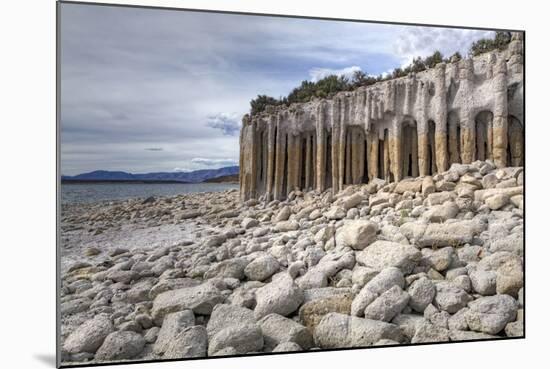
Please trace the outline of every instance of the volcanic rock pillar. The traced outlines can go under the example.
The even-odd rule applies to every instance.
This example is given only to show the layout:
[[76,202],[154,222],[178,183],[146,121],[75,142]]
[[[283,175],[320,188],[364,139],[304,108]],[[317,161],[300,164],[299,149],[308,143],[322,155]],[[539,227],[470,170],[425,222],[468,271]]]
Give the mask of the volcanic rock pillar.
[[435,161],[437,169],[437,172],[441,173],[447,170],[448,164],[447,139],[447,104],[445,80],[445,63],[441,63],[436,66],[435,91],[434,101],[435,109],[435,121],[436,125],[435,134]]
[[393,176],[393,180],[397,182],[401,180],[403,176],[402,142],[402,128],[399,121],[397,117],[394,120],[392,129],[390,132],[389,144],[390,156],[390,170]]
[[256,123],[247,117],[243,121],[243,125],[240,138],[240,166],[239,170],[240,184],[240,195],[242,200],[247,200],[256,196],[256,181],[257,177],[256,166],[257,147],[256,136]]
[[458,116],[455,112],[451,112],[448,116],[448,125],[447,129],[448,137],[448,143],[449,159],[450,163],[460,163],[460,124]]
[[418,162],[419,172],[420,176],[424,176],[429,174],[429,170],[430,163],[429,156],[428,133],[429,129],[428,125],[428,121],[426,117],[425,109],[428,91],[425,85],[422,84],[418,86],[418,93],[417,97],[419,101],[418,118],[418,122],[419,124],[417,128],[418,132]]
[[378,133],[375,131],[369,131],[367,134],[367,142],[368,142],[367,146],[368,150],[367,154],[368,166],[367,164],[368,172],[368,180],[370,181],[375,178],[379,177],[378,169],[379,165],[378,166],[379,156],[379,146],[378,148],[379,140]]
[[494,73],[494,90],[495,100],[493,116],[493,159],[497,167],[505,167],[507,163],[507,151],[508,119],[507,87],[506,78],[507,69],[505,60],[501,58],[496,63]]
[[305,151],[306,149],[305,158],[305,163],[302,164],[305,165],[305,179],[304,188],[307,192],[312,186],[312,181],[313,177],[311,172],[312,170],[312,137],[309,133],[306,136],[306,144]]
[[331,159],[332,177],[331,181],[333,194],[334,193],[338,192],[340,188],[339,186],[340,162],[340,137],[341,133],[340,110],[340,103],[337,98],[332,105],[331,117],[332,121],[332,132],[331,139],[332,137],[331,148]]
[[346,152],[345,147],[347,131],[346,123],[346,110],[347,106],[345,98],[341,98],[339,107],[340,123],[340,129],[338,139],[338,182],[337,192],[344,188],[345,172],[345,158]]
[[463,164],[468,164],[474,161],[476,152],[475,143],[475,120],[474,113],[471,108],[471,102],[473,91],[473,80],[474,76],[473,63],[471,59],[467,59],[459,61],[459,71],[460,85],[459,92],[463,97],[466,102],[466,105],[460,109],[459,114],[461,133],[460,143],[461,153],[461,160]]
[[249,148],[245,148],[245,151],[243,160],[243,164],[245,168],[245,176],[246,180],[245,185],[245,198],[247,199],[256,197],[257,164],[258,148],[256,129],[256,121],[254,119],[247,127],[244,138],[245,144]]
[[266,178],[266,188],[267,200],[270,200],[273,193],[274,168],[275,158],[275,143],[276,119],[275,115],[270,118],[269,124],[267,128],[267,155]]
[[325,109],[326,107],[323,102],[318,108],[316,120],[316,166],[315,170],[317,190],[320,191],[325,191],[325,181],[326,159],[327,155],[326,150],[327,150],[326,143],[326,134],[324,126]]
[[281,117],[277,115],[277,123],[275,139],[276,140],[275,151],[275,162],[274,187],[273,189],[274,199],[280,199],[287,194],[283,194],[284,189],[283,189],[285,173],[286,141],[286,133],[283,132],[281,122]]
[[348,128],[346,133],[345,140],[345,173],[344,184],[348,184],[352,183],[352,145],[353,147],[352,139],[352,130]]
[[285,195],[287,195],[294,190],[299,189],[300,171],[301,152],[300,137],[288,133],[287,152],[287,168],[288,182],[287,189]]
[[365,150],[364,148],[365,142],[364,137],[360,129],[356,128],[353,132],[352,137],[352,183],[357,184],[361,183],[363,177],[364,171],[364,161],[365,159],[364,154]]

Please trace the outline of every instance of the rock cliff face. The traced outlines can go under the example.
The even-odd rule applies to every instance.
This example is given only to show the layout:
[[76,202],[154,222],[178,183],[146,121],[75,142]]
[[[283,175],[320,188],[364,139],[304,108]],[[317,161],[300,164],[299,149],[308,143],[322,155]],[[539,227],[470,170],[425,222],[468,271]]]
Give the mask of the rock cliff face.
[[331,188],[335,193],[350,184],[367,183],[376,177],[393,182],[408,176],[416,177],[444,172],[453,163],[469,164],[476,160],[491,160],[499,167],[523,165],[524,142],[523,89],[523,33],[514,33],[507,50],[490,52],[471,59],[459,60],[439,64],[434,68],[415,74],[340,93],[330,99],[320,99],[287,107],[270,107],[266,112],[252,116],[245,115],[240,134],[240,192],[242,200],[253,198],[281,199],[294,190],[323,190]]

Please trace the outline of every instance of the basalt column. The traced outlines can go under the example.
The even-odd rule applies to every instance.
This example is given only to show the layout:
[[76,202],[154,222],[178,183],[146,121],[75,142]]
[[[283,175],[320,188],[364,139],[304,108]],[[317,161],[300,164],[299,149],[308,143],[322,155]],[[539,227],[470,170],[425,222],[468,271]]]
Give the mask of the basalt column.
[[412,127],[411,128],[411,136],[410,145],[411,153],[410,151],[411,156],[410,167],[411,174],[414,178],[415,177],[419,176],[418,159],[418,134],[416,125]]
[[311,173],[311,189],[313,189],[317,188],[317,174],[316,170],[317,170],[316,166],[317,150],[317,140],[316,135],[314,132],[311,136],[312,152]]
[[[391,128],[389,131],[389,138],[388,143],[390,154],[390,181],[397,181],[401,180],[403,171],[402,164],[402,129],[401,125],[402,121],[401,117],[397,115],[393,115],[391,119]],[[398,86],[395,81],[390,81],[386,85],[384,97],[384,105],[381,109],[381,113],[391,112],[395,112],[397,107],[397,90]]]
[[445,80],[445,63],[439,63],[435,69],[435,94],[433,100],[433,104],[435,107],[434,118],[436,123],[435,130],[435,154],[436,172],[443,172],[447,170],[448,164],[447,141],[447,98]]
[[382,160],[380,163],[381,167],[378,174],[383,176],[381,177],[387,181],[391,181],[390,168],[390,155],[389,140],[389,136],[388,129],[384,129],[383,140],[379,141],[379,155]]
[[289,133],[288,135],[287,150],[287,166],[286,170],[288,178],[287,187],[285,195],[293,191],[300,188],[300,175],[301,153],[301,142],[300,137]]
[[325,174],[324,181],[325,189],[333,187],[332,177],[333,179],[333,167],[332,169],[333,161],[332,157],[333,151],[332,144],[333,140],[332,136],[333,130],[331,129],[326,132],[326,152],[324,172]]
[[267,135],[264,130],[265,126],[262,121],[258,123],[257,128],[255,140],[257,143],[256,158],[257,162],[256,163],[257,167],[256,171],[257,175],[256,180],[256,193],[261,194],[265,193],[266,187],[266,179],[267,157]]
[[303,189],[310,190],[312,186],[312,182],[313,176],[312,171],[312,167],[313,161],[312,163],[313,153],[312,136],[309,134],[307,134],[305,140],[305,163],[303,163],[304,168],[305,172],[304,185]]
[[352,184],[352,173],[351,175],[352,167],[352,128],[348,127],[346,131],[345,146],[345,161],[344,165],[345,171],[344,184]]
[[370,150],[370,141],[367,136],[368,132],[367,133],[363,131],[362,134],[364,138],[363,143],[363,154],[362,152],[363,160],[362,158],[363,164],[363,175],[361,181],[363,183],[368,183],[369,181],[369,171],[368,154]]
[[309,191],[315,188],[315,165],[316,143],[315,134],[312,132],[307,132],[305,135],[305,142],[303,142],[302,152],[303,152],[302,156],[303,160],[302,167],[302,172],[304,173],[302,189]]
[[342,129],[340,119],[340,99],[335,99],[337,100],[333,101],[331,115],[332,124],[331,145],[331,184],[333,192],[338,192],[340,189],[340,151],[341,133]]
[[351,143],[352,141],[351,160],[351,166],[352,183],[357,184],[361,183],[364,175],[365,147],[364,149],[365,141],[364,136],[362,128],[355,127],[352,131],[352,136]]
[[345,157],[345,184],[358,184],[362,182],[364,173],[365,161],[365,139],[362,127],[352,126],[347,127]]
[[457,113],[452,110],[448,115],[448,125],[447,129],[448,141],[449,163],[460,163],[460,122]]
[[267,128],[267,164],[266,169],[267,173],[266,180],[266,192],[268,200],[270,200],[273,194],[274,171],[275,165],[276,138],[277,130],[277,121],[275,116],[271,116],[269,120],[269,124]]
[[326,104],[324,102],[319,105],[318,110],[316,116],[316,161],[315,165],[316,183],[316,187],[318,191],[324,191],[326,187],[325,181],[326,173],[327,146],[326,141],[327,141],[326,132],[324,127],[325,119],[326,108]]
[[390,163],[390,182],[397,181],[401,181],[403,172],[402,147],[402,128],[400,124],[400,120],[398,118],[394,118],[393,126],[390,132],[389,140],[389,144],[390,156],[389,155]]
[[524,150],[523,143],[523,128],[519,120],[513,116],[509,116],[508,121],[508,164],[512,166],[523,166],[523,154]]
[[493,84],[494,88],[493,135],[493,156],[494,162],[497,167],[506,167],[508,134],[507,130],[508,120],[507,84],[506,75],[506,63],[504,59],[500,58],[494,67],[494,80]]
[[428,127],[428,121],[426,117],[426,112],[428,89],[425,83],[419,82],[417,90],[417,98],[418,124],[417,128],[418,132],[418,163],[420,176],[430,175],[431,166],[431,159],[430,161],[431,152],[429,148]]
[[248,198],[256,198],[257,182],[258,164],[257,160],[259,148],[259,143],[257,139],[257,120],[253,120],[250,129],[250,135],[251,149],[249,159],[250,157],[250,176],[249,189]]
[[339,134],[337,137],[337,154],[336,158],[338,170],[336,181],[337,185],[337,188],[335,184],[335,190],[338,191],[342,190],[344,188],[345,172],[345,143],[347,132],[347,127],[342,122],[339,127]]
[[523,40],[523,33],[519,32],[513,32],[511,40],[507,50],[509,54],[508,67],[512,75],[518,75],[522,81],[523,73],[523,52],[524,45]]
[[403,126],[403,132],[402,139],[403,147],[402,151],[403,159],[403,177],[411,176],[416,178],[418,175],[418,138],[416,126],[413,122],[411,122]]
[[433,120],[429,120],[428,123],[428,151],[427,149],[428,157],[427,161],[428,165],[428,174],[432,175],[436,173],[437,171],[436,156],[437,158],[436,139],[436,125]]
[[280,115],[278,115],[276,124],[275,137],[276,142],[275,147],[275,162],[274,187],[273,189],[274,199],[279,199],[283,198],[286,194],[286,189],[284,188],[286,175],[285,171],[286,159],[286,138],[287,136],[285,132],[283,132],[282,125],[282,119]]
[[368,131],[367,134],[367,156],[366,160],[368,161],[368,179],[369,181],[382,175],[378,173],[379,163],[379,137],[377,131]]
[[[461,131],[461,159],[462,163],[469,164],[475,160],[475,117],[469,103],[462,107],[459,112]],[[473,69],[473,63],[471,59],[459,61],[459,72],[460,84],[459,93],[462,97],[464,101],[468,102],[472,101],[474,72]]]
[[245,179],[243,161],[244,163],[244,145],[243,138],[245,131],[246,118],[243,118],[242,127],[239,133],[239,190],[240,198],[244,200],[244,193]]
[[345,178],[345,156],[346,154],[345,145],[347,133],[348,109],[348,103],[347,98],[343,97],[340,100],[339,112],[340,120],[340,128],[338,140],[338,181],[337,179],[338,186],[336,190],[339,191],[344,188]]
[[493,128],[492,130],[493,117],[492,113],[488,111],[485,111],[478,113],[475,119],[476,125],[476,160],[483,160],[492,159],[492,144]]

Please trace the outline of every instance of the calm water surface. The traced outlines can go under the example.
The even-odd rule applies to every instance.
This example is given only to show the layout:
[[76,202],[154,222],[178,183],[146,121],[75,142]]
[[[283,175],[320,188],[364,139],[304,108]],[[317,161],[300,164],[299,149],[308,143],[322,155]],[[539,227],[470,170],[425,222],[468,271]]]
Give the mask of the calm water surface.
[[191,184],[177,183],[156,184],[132,183],[84,183],[80,184],[61,184],[61,201],[65,204],[119,200],[123,200],[131,198],[146,198],[150,196],[173,196],[186,193],[209,192],[217,192],[232,189],[237,189],[240,185],[229,183],[195,183]]

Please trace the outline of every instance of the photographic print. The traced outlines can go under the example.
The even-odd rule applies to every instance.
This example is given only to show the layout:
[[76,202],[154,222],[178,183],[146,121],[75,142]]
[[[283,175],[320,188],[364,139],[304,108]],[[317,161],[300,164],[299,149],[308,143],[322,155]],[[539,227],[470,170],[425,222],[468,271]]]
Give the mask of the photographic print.
[[58,245],[58,365],[70,366],[301,352],[309,351],[524,338],[524,173],[525,151],[524,78],[524,32],[516,30],[453,27],[175,9],[58,2]]

